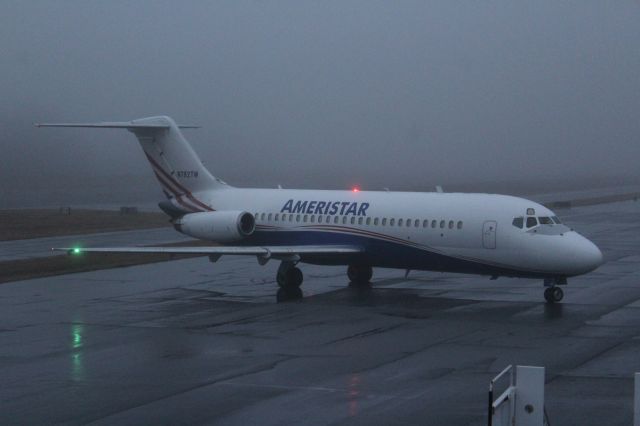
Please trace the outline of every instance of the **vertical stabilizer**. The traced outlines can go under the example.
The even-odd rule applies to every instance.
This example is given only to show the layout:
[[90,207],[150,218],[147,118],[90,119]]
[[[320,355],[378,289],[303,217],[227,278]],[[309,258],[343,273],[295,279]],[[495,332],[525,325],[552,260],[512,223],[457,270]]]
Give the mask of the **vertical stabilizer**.
[[51,123],[35,124],[39,127],[77,127],[100,128],[122,128],[134,133],[141,145],[155,175],[161,186],[163,191],[171,203],[185,212],[204,211],[210,211],[214,209],[203,200],[203,192],[229,188],[227,184],[215,177],[206,169],[197,155],[180,131],[180,127],[168,116],[158,116],[139,119],[127,122],[75,123]]
[[174,198],[182,207],[198,211],[213,209],[201,201],[199,194],[205,191],[227,188],[227,184],[215,177],[206,169],[193,149],[183,136],[179,128],[171,118],[164,116],[139,119],[132,121],[133,126],[128,128],[138,139],[157,179],[160,183],[165,194],[170,199]]

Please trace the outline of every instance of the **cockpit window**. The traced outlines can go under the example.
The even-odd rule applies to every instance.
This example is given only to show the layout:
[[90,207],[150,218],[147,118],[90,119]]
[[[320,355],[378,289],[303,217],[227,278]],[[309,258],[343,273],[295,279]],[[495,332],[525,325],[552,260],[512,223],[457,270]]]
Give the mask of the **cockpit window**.
[[536,217],[527,217],[526,226],[528,228],[534,227],[538,225],[538,222]]
[[549,217],[538,217],[540,224],[547,225],[552,225],[553,223],[552,219]]
[[554,216],[550,219],[552,219],[554,223],[558,224],[562,224],[561,223],[560,219],[556,216]]
[[522,217],[516,217],[515,219],[514,217],[512,224],[516,227],[522,229],[523,227],[524,222],[524,218]]

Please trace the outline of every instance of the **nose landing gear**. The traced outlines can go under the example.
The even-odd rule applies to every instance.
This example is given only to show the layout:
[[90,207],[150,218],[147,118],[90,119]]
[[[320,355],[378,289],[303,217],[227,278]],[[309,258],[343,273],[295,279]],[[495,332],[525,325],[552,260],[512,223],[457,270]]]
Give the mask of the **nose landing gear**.
[[545,288],[544,295],[545,298],[548,303],[555,303],[560,302],[563,298],[563,291],[560,287],[554,286],[552,287]]
[[549,303],[555,303],[560,302],[563,298],[564,294],[563,290],[558,285],[567,285],[567,279],[563,277],[560,278],[548,278],[544,280],[545,289],[544,294],[545,300]]

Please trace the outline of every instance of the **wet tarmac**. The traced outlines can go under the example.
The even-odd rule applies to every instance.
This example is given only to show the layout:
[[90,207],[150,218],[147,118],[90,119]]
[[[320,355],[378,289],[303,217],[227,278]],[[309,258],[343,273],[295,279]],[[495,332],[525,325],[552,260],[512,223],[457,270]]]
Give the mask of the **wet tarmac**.
[[628,202],[559,211],[563,220],[600,245],[608,262],[592,274],[570,279],[562,305],[544,304],[542,283],[536,280],[502,279],[414,271],[406,280],[403,271],[375,269],[372,288],[349,288],[344,268],[305,266],[304,298],[278,303],[275,280],[276,262],[260,267],[254,258],[224,257],[214,265],[200,258],[0,284],[0,424],[51,423],[90,424],[218,424],[222,425],[329,424],[388,424],[485,425],[488,381],[508,364],[546,366],[546,407],[552,425],[628,425],[632,423],[633,373],[640,370],[640,203]]

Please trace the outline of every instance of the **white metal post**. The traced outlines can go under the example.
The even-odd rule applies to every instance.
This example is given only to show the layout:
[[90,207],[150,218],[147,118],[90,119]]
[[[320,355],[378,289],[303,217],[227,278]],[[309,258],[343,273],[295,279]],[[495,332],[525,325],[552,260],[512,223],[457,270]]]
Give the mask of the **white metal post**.
[[542,426],[544,419],[544,383],[545,371],[544,367],[520,366],[516,366],[516,381],[515,424],[519,426]]

